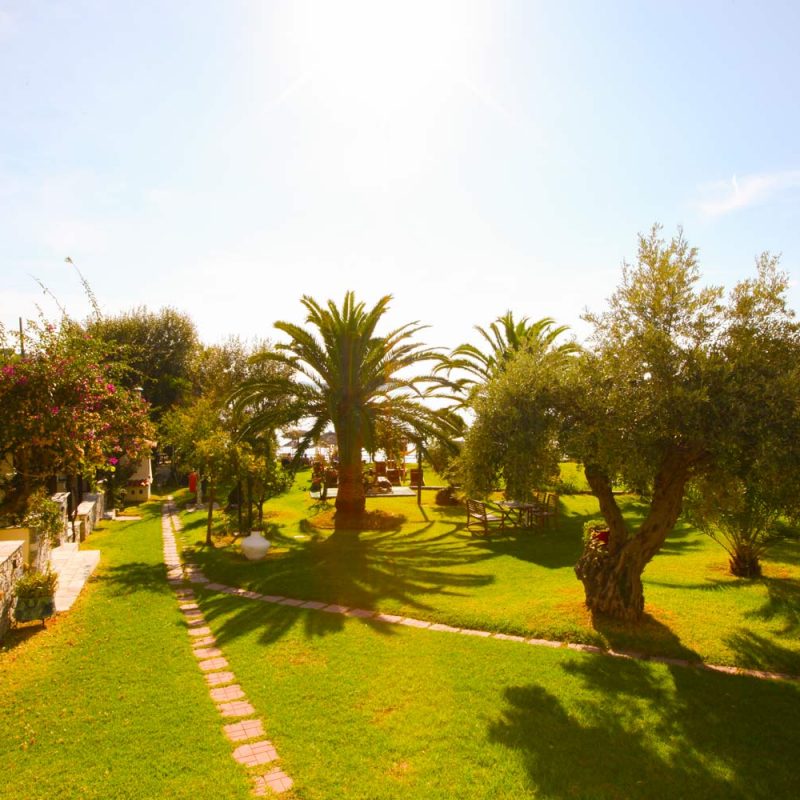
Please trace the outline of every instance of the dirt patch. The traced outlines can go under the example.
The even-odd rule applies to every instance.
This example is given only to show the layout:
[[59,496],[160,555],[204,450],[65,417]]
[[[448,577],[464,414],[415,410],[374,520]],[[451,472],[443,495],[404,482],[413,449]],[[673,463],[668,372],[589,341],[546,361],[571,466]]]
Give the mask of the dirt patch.
[[330,509],[316,515],[308,520],[309,527],[321,530],[332,530],[336,529],[358,531],[382,531],[395,530],[407,521],[406,515],[400,514],[394,514],[381,510],[375,510],[367,511],[360,515],[353,515],[339,516],[335,510]]

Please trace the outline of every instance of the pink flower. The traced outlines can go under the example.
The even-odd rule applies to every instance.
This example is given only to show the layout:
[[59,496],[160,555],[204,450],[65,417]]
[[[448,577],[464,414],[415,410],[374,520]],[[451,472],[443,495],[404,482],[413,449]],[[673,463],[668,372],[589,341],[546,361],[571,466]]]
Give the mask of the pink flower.
[[114,394],[116,391],[116,387],[111,383],[107,383],[105,388],[110,394]]
[[6,365],[2,367],[2,371],[4,376],[11,376],[15,373],[15,369],[13,365]]
[[58,413],[60,409],[58,406],[54,406],[50,408],[50,413],[54,415]]
[[119,459],[113,456],[108,459],[108,463],[112,465],[115,465],[119,463]]

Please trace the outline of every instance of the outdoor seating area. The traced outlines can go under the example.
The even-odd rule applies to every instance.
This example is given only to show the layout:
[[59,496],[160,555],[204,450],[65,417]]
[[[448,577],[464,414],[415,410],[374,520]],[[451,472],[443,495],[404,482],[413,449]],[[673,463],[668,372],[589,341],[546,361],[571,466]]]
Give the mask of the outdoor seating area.
[[473,532],[476,526],[480,528],[485,536],[493,529],[505,530],[505,528],[540,529],[557,530],[559,523],[559,499],[557,494],[543,491],[534,493],[533,499],[529,501],[504,500],[494,503],[470,499],[464,500],[467,513],[467,528]]

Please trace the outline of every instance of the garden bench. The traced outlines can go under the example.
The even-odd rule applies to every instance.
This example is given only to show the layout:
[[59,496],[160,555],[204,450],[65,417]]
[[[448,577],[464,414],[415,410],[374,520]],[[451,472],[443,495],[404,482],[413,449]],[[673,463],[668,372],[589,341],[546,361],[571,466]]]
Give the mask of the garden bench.
[[467,529],[471,531],[471,525],[480,524],[483,530],[484,536],[489,534],[491,525],[496,525],[503,530],[505,526],[505,519],[503,513],[492,513],[488,508],[485,502],[469,499],[466,500],[467,518]]

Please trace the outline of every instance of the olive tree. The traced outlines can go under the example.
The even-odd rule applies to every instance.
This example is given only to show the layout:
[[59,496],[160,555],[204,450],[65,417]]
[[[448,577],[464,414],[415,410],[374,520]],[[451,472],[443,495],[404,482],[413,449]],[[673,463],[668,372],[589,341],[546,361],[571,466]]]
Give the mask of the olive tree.
[[[522,355],[515,365],[517,375],[497,378],[486,397],[497,402],[477,403],[475,429],[467,439],[467,450],[481,442],[486,470],[501,468],[510,475],[524,476],[527,466],[541,471],[556,438],[560,447],[582,461],[589,484],[610,531],[607,545],[589,541],[574,570],[584,586],[588,609],[622,619],[638,619],[645,609],[641,575],[680,517],[688,482],[754,476],[757,453],[763,465],[769,454],[779,452],[786,482],[797,484],[799,460],[796,412],[799,404],[797,328],[785,303],[786,279],[777,272],[775,260],[765,255],[759,260],[757,277],[734,288],[726,304],[722,288],[701,288],[696,248],[690,247],[680,232],[667,243],[656,226],[640,239],[636,264],[624,264],[621,284],[612,295],[604,312],[585,315],[594,330],[580,358],[544,369],[540,359]],[[624,518],[611,487],[619,480],[639,489],[649,503],[642,523],[632,527]],[[509,438],[483,434],[494,424],[502,425]],[[789,487],[782,495],[787,497],[798,490]],[[513,425],[502,419],[511,414]]]

